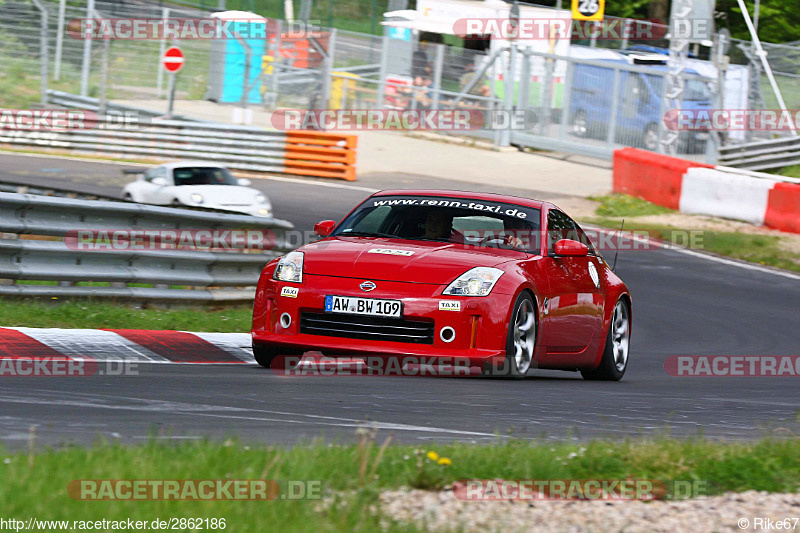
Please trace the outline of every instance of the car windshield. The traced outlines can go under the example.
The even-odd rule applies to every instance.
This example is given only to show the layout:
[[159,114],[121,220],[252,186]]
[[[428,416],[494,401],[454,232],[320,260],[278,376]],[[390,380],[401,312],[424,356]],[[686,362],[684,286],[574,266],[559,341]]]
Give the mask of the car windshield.
[[694,79],[688,79],[686,83],[683,96],[684,100],[691,101],[706,101],[711,102],[712,96],[708,83],[702,80]]
[[191,185],[238,185],[238,181],[227,169],[218,167],[182,167],[173,169],[174,182],[176,186]]
[[539,254],[540,214],[539,209],[514,204],[474,199],[431,196],[379,196],[370,198],[362,204],[341,223],[333,235],[341,237],[386,237],[420,241],[433,241],[475,246],[511,249]]

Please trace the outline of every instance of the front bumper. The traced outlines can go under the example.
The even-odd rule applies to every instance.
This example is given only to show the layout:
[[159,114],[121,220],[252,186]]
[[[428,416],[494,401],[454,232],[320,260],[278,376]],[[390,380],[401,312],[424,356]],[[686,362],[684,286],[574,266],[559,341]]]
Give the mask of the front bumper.
[[[270,279],[260,281],[256,297],[252,333],[253,343],[287,349],[287,352],[308,351],[319,351],[326,355],[347,357],[363,355],[441,357],[457,360],[467,359],[472,364],[479,365],[485,362],[499,363],[505,359],[506,332],[511,296],[494,291],[487,297],[463,297],[441,296],[445,286],[421,283],[376,281],[377,288],[369,293],[358,288],[363,279],[304,274],[303,284],[286,283]],[[410,342],[309,333],[308,322],[301,323],[301,318],[321,314],[331,317],[350,317],[354,315],[335,315],[324,312],[324,300],[326,295],[402,300],[402,320],[433,323],[432,342]],[[458,310],[440,310],[440,302],[458,302]],[[455,336],[447,343],[442,337],[442,328],[451,328]],[[291,324],[285,327],[281,323],[281,316],[285,313],[291,318]],[[283,293],[284,286],[293,289]]]

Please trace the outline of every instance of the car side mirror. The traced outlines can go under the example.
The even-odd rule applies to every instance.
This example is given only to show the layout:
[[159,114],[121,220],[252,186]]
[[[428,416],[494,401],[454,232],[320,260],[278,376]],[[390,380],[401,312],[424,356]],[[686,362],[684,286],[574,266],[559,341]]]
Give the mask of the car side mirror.
[[237,180],[238,184],[238,185],[246,187],[250,186],[252,184],[251,180],[245,178],[241,178]]
[[150,182],[153,184],[160,187],[167,186],[168,184],[166,178],[160,177],[156,177]]
[[563,239],[555,242],[554,249],[555,255],[560,256],[572,257],[587,256],[589,250],[587,246],[577,241],[569,239]]
[[332,220],[326,220],[317,223],[314,227],[314,233],[322,237],[326,237],[330,235],[336,225],[336,222]]

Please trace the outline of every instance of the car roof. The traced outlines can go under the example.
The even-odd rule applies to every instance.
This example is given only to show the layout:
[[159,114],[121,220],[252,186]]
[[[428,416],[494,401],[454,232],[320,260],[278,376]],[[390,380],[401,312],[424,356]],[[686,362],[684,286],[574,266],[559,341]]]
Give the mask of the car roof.
[[459,198],[510,203],[533,208],[541,209],[546,203],[542,201],[510,195],[451,190],[406,189],[397,189],[393,190],[383,190],[376,193],[372,196],[445,196]]
[[224,165],[209,162],[199,161],[183,161],[181,162],[176,162],[166,163],[156,166],[168,169],[191,167],[223,168],[228,168]]

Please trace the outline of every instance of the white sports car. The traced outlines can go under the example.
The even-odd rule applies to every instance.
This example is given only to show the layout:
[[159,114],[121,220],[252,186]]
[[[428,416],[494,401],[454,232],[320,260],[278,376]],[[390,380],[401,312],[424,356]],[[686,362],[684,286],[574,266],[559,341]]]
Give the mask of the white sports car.
[[125,170],[125,174],[138,174],[137,180],[123,187],[122,196],[124,200],[147,204],[202,208],[228,211],[258,216],[272,216],[272,207],[270,201],[262,192],[250,187],[250,179],[236,179],[227,168],[218,165],[200,162],[184,162],[163,164],[143,171],[135,170]]

